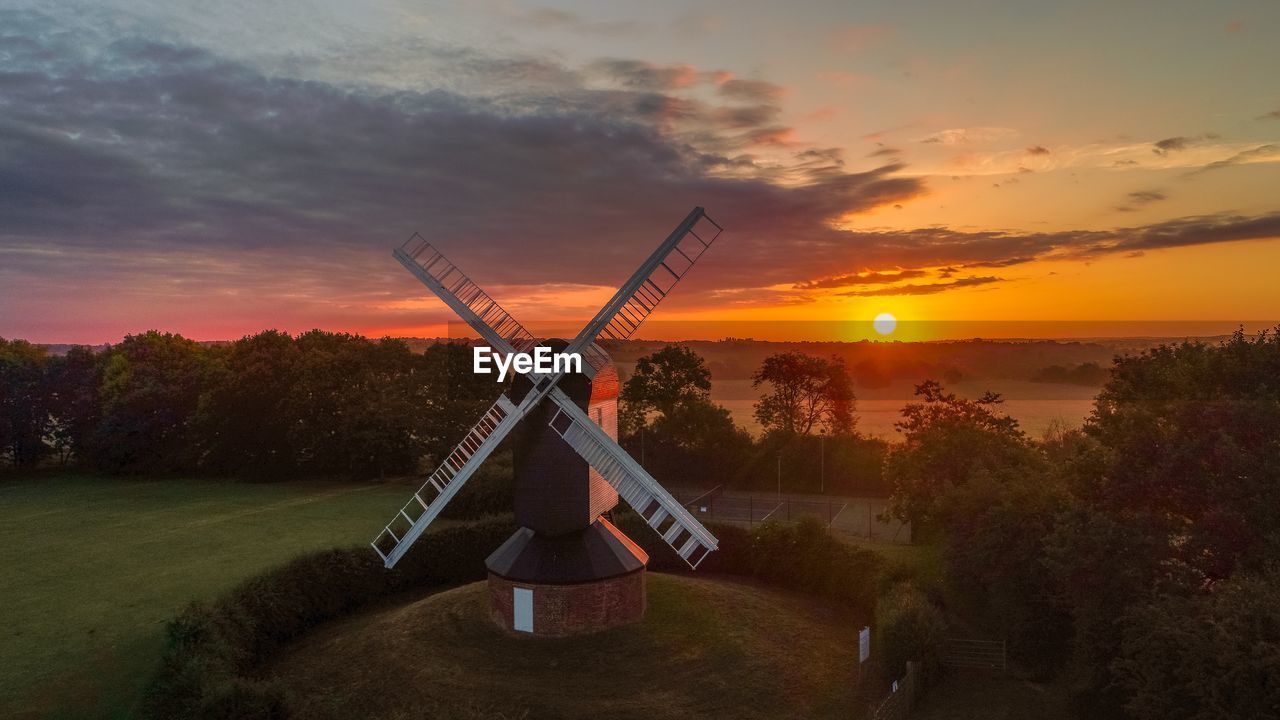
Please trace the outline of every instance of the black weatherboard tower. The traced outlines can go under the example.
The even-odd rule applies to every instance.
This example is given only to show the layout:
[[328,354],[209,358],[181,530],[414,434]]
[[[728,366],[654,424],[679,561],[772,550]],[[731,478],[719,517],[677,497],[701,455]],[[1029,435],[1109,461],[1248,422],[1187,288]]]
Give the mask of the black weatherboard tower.
[[494,619],[511,630],[547,635],[565,635],[596,630],[642,618],[645,610],[644,571],[648,556],[604,517],[622,498],[693,568],[717,546],[716,538],[616,443],[618,376],[597,338],[627,339],[718,237],[722,228],[696,207],[649,257],[574,339],[538,339],[417,233],[393,255],[483,338],[497,354],[528,353],[540,345],[582,357],[581,372],[526,373],[518,376],[372,543],[387,567],[393,566],[502,440],[513,434],[517,532],[488,558],[490,597]]

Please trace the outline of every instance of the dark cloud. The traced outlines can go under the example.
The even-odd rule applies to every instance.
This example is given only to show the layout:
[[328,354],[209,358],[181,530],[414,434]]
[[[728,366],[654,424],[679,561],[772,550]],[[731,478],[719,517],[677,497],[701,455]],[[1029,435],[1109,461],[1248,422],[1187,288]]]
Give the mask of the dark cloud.
[[1026,148],[1026,153],[1032,155],[1046,155],[1050,154],[1050,150],[1040,145],[1037,145]]
[[934,294],[947,291],[1003,282],[1003,278],[988,276],[986,277],[974,277],[964,278],[945,283],[919,284],[912,284],[896,287],[891,287],[845,292],[840,295],[865,297],[870,296],[919,295]]
[[558,29],[578,33],[598,34],[603,36],[616,37],[634,33],[640,28],[636,23],[628,21],[592,21],[577,13],[561,9],[544,7],[525,10],[512,10],[512,20],[522,27],[529,26],[546,29]]
[[1132,192],[1128,194],[1129,201],[1134,204],[1148,204],[1165,200],[1167,197],[1164,192],[1157,190],[1141,190]]
[[1280,109],[1279,109],[1264,114],[1258,117],[1259,120],[1280,120]]
[[878,157],[895,157],[900,156],[902,152],[900,149],[886,146],[882,146],[867,155],[867,157],[875,158]]
[[1158,155],[1166,155],[1184,150],[1193,145],[1205,140],[1218,139],[1218,135],[1210,133],[1206,133],[1201,135],[1191,137],[1185,136],[1179,136],[1166,138],[1153,143],[1153,152]]
[[782,86],[762,80],[740,79],[727,79],[718,86],[718,93],[723,97],[730,100],[763,104],[775,104],[780,100],[784,90]]
[[858,285],[868,285],[889,284],[926,275],[924,270],[902,270],[895,272],[869,272],[858,274],[849,274],[826,278],[803,283],[797,283],[794,287],[798,289],[818,289],[848,287]]
[[[961,269],[982,268],[1002,268],[1031,262],[1037,258],[1034,256],[1016,256],[994,260],[989,260],[965,263]],[[953,268],[950,272],[956,272]]]
[[[900,176],[897,163],[858,173],[842,172],[838,150],[815,150],[791,168],[757,165],[744,150],[751,143],[786,143],[788,128],[769,124],[724,135],[722,119],[699,103],[643,88],[680,84],[675,70],[609,61],[604,66],[636,89],[590,90],[562,74],[554,91],[480,98],[440,89],[386,91],[277,77],[195,48],[133,37],[109,38],[61,32],[46,15],[3,12],[0,55],[6,58],[0,94],[0,274],[0,328],[20,312],[8,299],[18,294],[82,306],[95,292],[202,298],[207,312],[234,297],[276,309],[303,302],[338,307],[419,295],[411,280],[389,259],[389,248],[419,229],[487,285],[538,283],[615,284],[696,203],[734,229],[733,252],[708,256],[713,268],[691,280],[690,300],[709,290],[815,277],[832,267],[821,249],[840,246],[840,260],[851,254],[844,235],[830,227],[835,219],[915,197],[925,192],[921,179]],[[512,65],[456,51],[469,72],[510,72]],[[781,185],[775,173],[806,172],[804,184]],[[768,119],[769,113],[747,109],[733,123]],[[63,278],[76,277],[75,286],[59,289]]]
[[589,70],[610,78],[629,88],[648,91],[665,91],[689,87],[697,82],[698,72],[690,65],[658,65],[637,60],[617,59],[601,59],[590,64]]
[[[1068,230],[1055,232],[1025,233],[998,231],[963,231],[937,227],[898,231],[845,231],[830,243],[815,244],[833,259],[832,265],[838,267],[899,267],[913,269],[940,268],[944,277],[961,269],[1004,267],[1045,259],[1085,260],[1112,254],[1238,241],[1280,239],[1280,212],[1257,216],[1212,215],[1177,219],[1147,225],[1107,230]],[[808,275],[810,281],[828,277],[829,273]]]
[[1251,217],[1216,215],[1177,219],[1110,234],[1114,241],[1097,249],[1102,252],[1124,252],[1136,250],[1150,250],[1239,241],[1270,239],[1280,239],[1280,213],[1272,213],[1267,215]]
[[1163,191],[1151,189],[1153,190],[1141,190],[1128,193],[1124,203],[1117,205],[1114,209],[1121,212],[1131,212],[1148,205],[1166,200],[1167,196]]

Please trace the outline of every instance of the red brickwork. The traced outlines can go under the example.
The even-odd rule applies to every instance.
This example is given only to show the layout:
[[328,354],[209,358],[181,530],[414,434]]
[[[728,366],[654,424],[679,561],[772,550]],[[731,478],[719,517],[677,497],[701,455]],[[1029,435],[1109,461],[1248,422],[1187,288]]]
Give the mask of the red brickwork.
[[514,587],[528,588],[533,591],[533,635],[558,637],[594,632],[642,620],[646,611],[645,572],[643,568],[627,574],[594,582],[564,585],[535,584],[510,581],[491,572],[488,576],[488,581],[492,618],[502,627],[513,632],[513,615]]

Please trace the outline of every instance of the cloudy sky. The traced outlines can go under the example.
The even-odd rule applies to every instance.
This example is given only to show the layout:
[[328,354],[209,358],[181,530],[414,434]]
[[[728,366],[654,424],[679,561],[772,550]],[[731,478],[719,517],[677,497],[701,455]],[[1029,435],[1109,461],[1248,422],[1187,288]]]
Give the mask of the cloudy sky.
[[1280,260],[1280,4],[1272,0],[1204,2],[789,2],[744,10],[735,2],[564,3],[363,1],[201,2],[114,0],[84,3],[0,1],[0,335],[46,342],[102,342],[154,327],[205,339],[233,337],[271,327],[299,332],[312,327],[396,335],[434,335],[449,316],[390,256],[390,249],[419,230],[523,320],[585,319],[693,205],[702,205],[727,231],[660,313],[667,320],[867,320],[884,311],[906,320],[1276,320],[1280,297],[1273,277]]

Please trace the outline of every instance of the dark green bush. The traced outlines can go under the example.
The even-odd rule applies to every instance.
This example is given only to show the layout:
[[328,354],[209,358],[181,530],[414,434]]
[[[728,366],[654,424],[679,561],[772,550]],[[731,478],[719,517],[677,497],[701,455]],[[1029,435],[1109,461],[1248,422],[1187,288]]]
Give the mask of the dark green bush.
[[885,672],[892,678],[900,677],[905,671],[905,662],[912,660],[921,662],[927,676],[936,670],[940,659],[941,645],[945,638],[946,626],[940,611],[921,590],[909,582],[896,585],[880,598],[876,612],[876,633]]
[[252,578],[212,604],[192,604],[167,626],[167,645],[159,669],[145,694],[143,715],[163,719],[283,718],[289,715],[285,696],[273,684],[248,680],[260,660],[316,625],[349,613],[382,598],[411,589],[441,587],[484,578],[484,559],[514,531],[508,520],[493,520],[429,534],[393,570],[387,571],[369,547],[327,550],[299,557],[280,568]]
[[[881,558],[874,553],[848,545],[835,538],[816,520],[807,519],[794,525],[769,522],[750,529],[736,526],[710,523],[707,528],[720,539],[720,549],[705,559],[699,567],[699,572],[713,572],[752,577],[766,583],[831,599],[869,613],[874,611],[877,585],[876,578],[883,565]],[[650,568],[657,570],[679,572],[689,568],[668,545],[633,512],[618,517],[618,525],[650,555]]]

